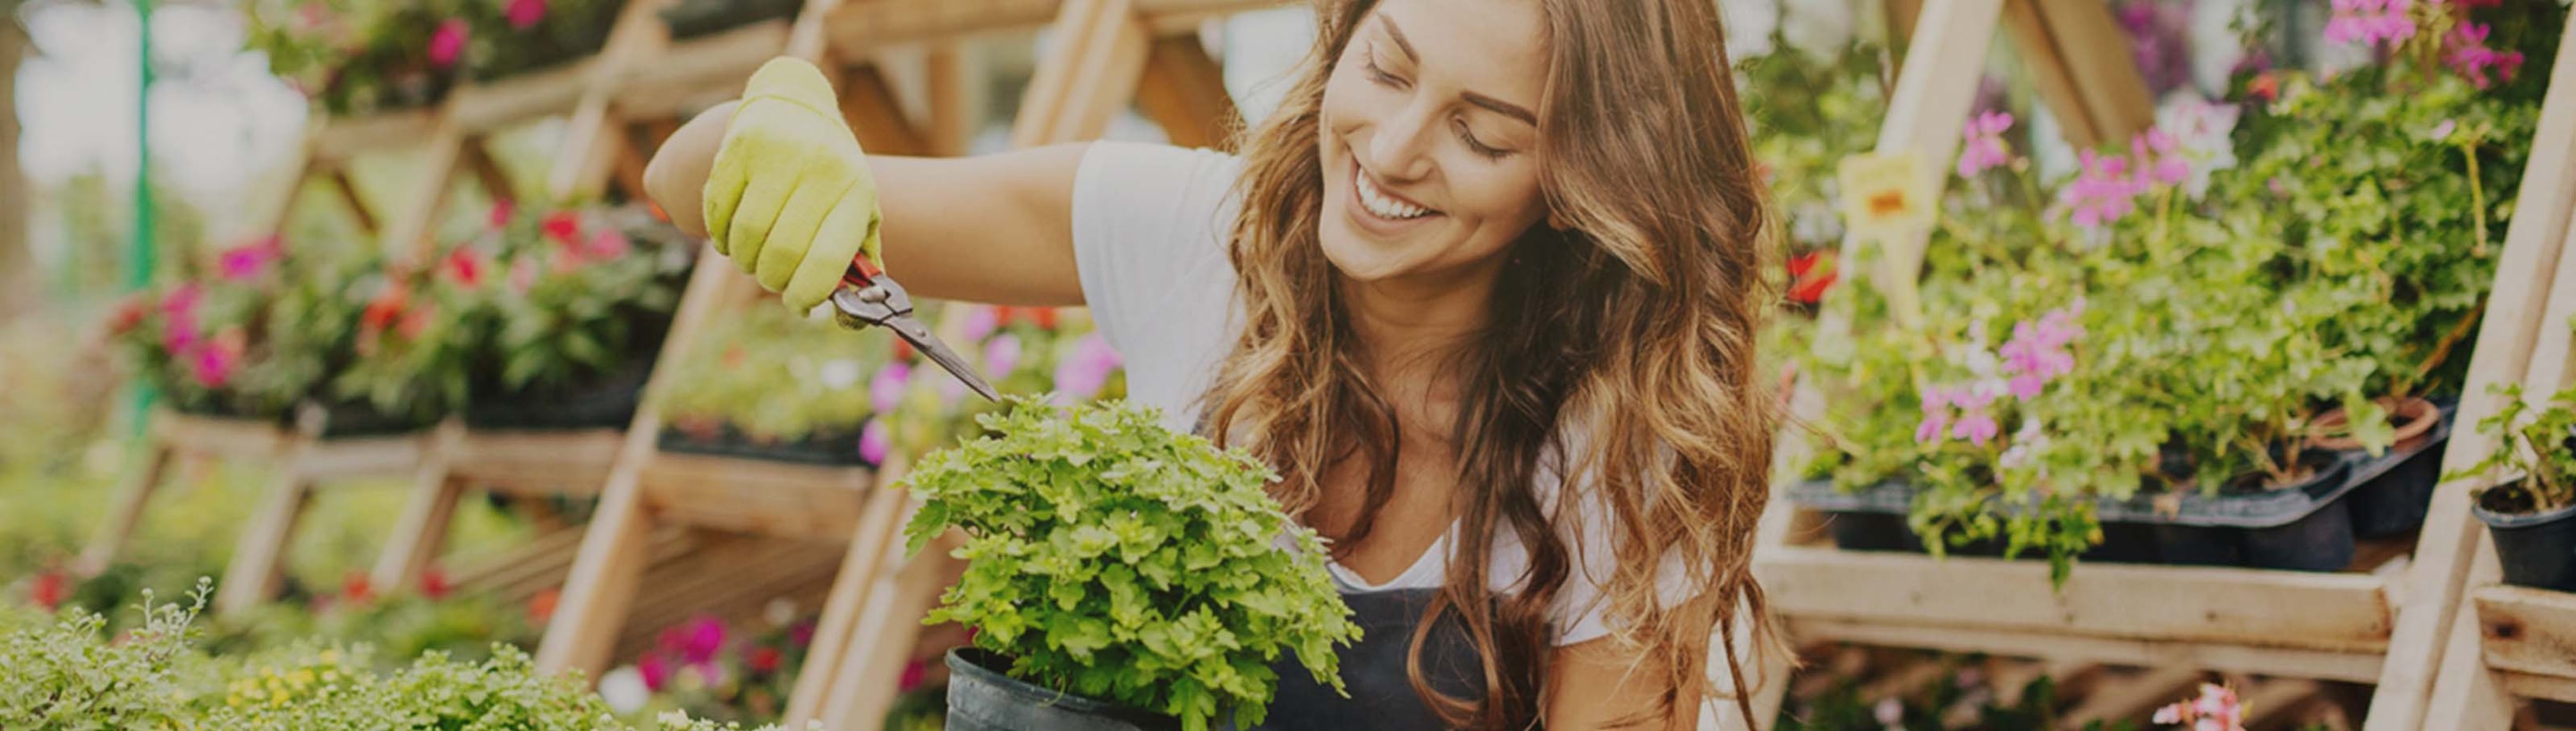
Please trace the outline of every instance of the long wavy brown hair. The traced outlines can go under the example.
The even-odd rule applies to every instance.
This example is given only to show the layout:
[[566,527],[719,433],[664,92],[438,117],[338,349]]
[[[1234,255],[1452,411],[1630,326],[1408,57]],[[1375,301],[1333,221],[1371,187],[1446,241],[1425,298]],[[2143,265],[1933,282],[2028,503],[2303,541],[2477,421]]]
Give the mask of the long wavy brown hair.
[[[1456,357],[1466,382],[1457,421],[1459,550],[1412,641],[1408,671],[1415,690],[1456,727],[1528,729],[1540,716],[1550,645],[1549,608],[1580,561],[1563,539],[1581,524],[1573,505],[1606,515],[1611,541],[1617,569],[1603,580],[1612,634],[1623,651],[1669,673],[1660,701],[1621,721],[1645,723],[1718,692],[1708,675],[1712,629],[1733,636],[1740,618],[1750,618],[1752,636],[1774,642],[1749,565],[1756,524],[1764,509],[1777,412],[1755,365],[1756,332],[1780,296],[1768,271],[1777,255],[1714,4],[1706,0],[1541,0],[1548,56],[1537,153],[1552,225],[1535,226],[1508,248],[1484,333]],[[1359,459],[1367,468],[1362,516],[1334,545],[1357,545],[1393,492],[1398,455],[1397,417],[1341,302],[1340,281],[1317,241],[1323,191],[1318,115],[1333,65],[1378,0],[1319,0],[1317,41],[1276,113],[1241,139],[1247,163],[1230,245],[1246,324],[1207,397],[1205,418],[1219,442],[1242,443],[1280,470],[1273,496],[1300,518],[1320,502],[1322,477],[1341,459]],[[1484,696],[1455,699],[1435,690],[1422,675],[1421,648],[1445,613],[1455,613],[1483,657]],[[1493,537],[1512,530],[1532,556],[1516,595],[1495,597],[1487,577]],[[1689,602],[1659,596],[1656,568],[1676,558],[1682,567]],[[1541,478],[1559,481],[1556,515],[1544,509],[1534,487]],[[1746,688],[1734,647],[1723,655],[1735,689]]]

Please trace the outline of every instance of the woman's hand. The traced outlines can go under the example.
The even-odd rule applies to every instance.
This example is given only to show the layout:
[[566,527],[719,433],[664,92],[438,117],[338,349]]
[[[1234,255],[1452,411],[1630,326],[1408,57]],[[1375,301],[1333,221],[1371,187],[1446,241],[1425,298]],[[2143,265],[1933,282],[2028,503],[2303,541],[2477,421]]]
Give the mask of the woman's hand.
[[[884,263],[916,298],[958,299],[1016,305],[1077,305],[1083,302],[1071,242],[1071,188],[1085,147],[1066,144],[966,158],[940,159],[867,156],[862,167],[873,178],[882,222],[876,229]],[[665,141],[649,163],[643,181],[647,193],[685,233],[709,236],[706,193],[737,113],[752,99],[745,100],[716,106],[696,116]],[[740,253],[740,240],[727,241],[734,221],[725,221],[718,246],[757,275],[760,262]],[[803,257],[830,269],[834,282],[850,256],[831,259],[818,252],[822,241],[811,241]],[[774,224],[761,242],[765,258],[782,239]],[[832,243],[845,247],[866,242],[865,236]],[[744,218],[739,201],[732,219]],[[837,110],[836,101],[821,108]]]
[[820,304],[836,287],[855,257],[877,258],[878,214],[875,182],[866,157],[841,115],[829,80],[813,64],[791,57],[770,60],[752,76],[725,132],[703,190],[704,225],[716,248],[773,291],[779,291],[789,307],[802,311]]

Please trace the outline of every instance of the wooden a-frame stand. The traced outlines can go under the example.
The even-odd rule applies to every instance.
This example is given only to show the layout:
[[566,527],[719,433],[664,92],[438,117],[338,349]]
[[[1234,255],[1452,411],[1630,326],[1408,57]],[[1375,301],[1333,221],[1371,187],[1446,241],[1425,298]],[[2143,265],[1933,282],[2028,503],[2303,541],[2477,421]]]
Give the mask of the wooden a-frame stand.
[[[890,554],[908,497],[894,486],[906,461],[899,454],[878,470],[813,468],[746,460],[660,453],[655,442],[664,419],[649,398],[624,436],[537,659],[541,669],[598,671],[608,662],[618,628],[640,606],[635,597],[650,552],[647,537],[672,525],[694,525],[739,532],[848,541],[803,673],[790,699],[790,723],[825,716],[827,692],[833,727],[880,717],[893,692],[893,675],[880,669],[910,648],[928,599],[954,574],[944,554],[905,564]],[[1040,66],[1014,127],[1014,145],[1035,145],[1097,138],[1148,74],[1170,80],[1146,104],[1183,144],[1215,144],[1233,114],[1213,62],[1194,39],[1153,40],[1151,23],[1127,2],[1066,1],[1052,21],[1060,40]],[[924,42],[1026,22],[1012,13],[957,15],[925,6],[817,1],[786,37],[785,52],[836,69],[875,48],[906,42]],[[968,132],[954,100],[956,58],[937,48],[930,57],[930,129],[909,122],[875,67],[859,66],[841,79],[842,110],[872,152],[956,154]],[[767,299],[708,248],[688,288],[662,356],[666,363],[699,339],[713,313],[729,307],[768,306]],[[1200,3],[1189,9],[1205,14],[1243,5]],[[710,585],[707,591],[746,593],[749,587]],[[873,686],[849,687],[861,676],[884,681]],[[750,67],[729,77],[735,89]],[[826,27],[864,30],[826,33]]]
[[[2417,561],[2429,571],[2438,551],[2449,572],[2424,576],[2412,587],[2442,609],[2400,616],[2400,636],[2421,642],[2425,649],[2402,668],[2394,648],[2384,677],[2404,675],[2410,695],[2393,696],[2384,685],[2370,712],[2369,729],[2434,728],[2474,731],[2501,730],[2510,727],[2521,696],[2576,702],[2576,594],[2501,585],[2494,544],[2483,526],[2469,515],[2470,492],[2489,483],[2485,477],[2468,477],[2438,487]],[[2576,371],[2576,352],[2571,352],[2571,316],[2576,316],[2576,256],[2564,255],[2576,239],[2570,218],[2576,218],[2576,22],[2564,31],[2487,310],[2458,424],[2472,425],[2496,412],[2500,398],[2487,392],[2491,384],[2520,382],[2527,399],[2538,403],[2569,384]],[[2502,446],[2485,433],[2456,429],[2444,459],[2445,473],[2474,465]]]
[[[1852,552],[1791,542],[1803,515],[1778,492],[1761,524],[1755,565],[1778,618],[1796,638],[2197,670],[2209,669],[2378,684],[2366,723],[2371,731],[2494,726],[2423,724],[2428,692],[2436,701],[2436,720],[2459,718],[2458,707],[2507,708],[2484,667],[2453,671],[2477,660],[2478,617],[2467,611],[2452,621],[2473,547],[2484,544],[2466,513],[2466,485],[2444,485],[2409,558],[2402,544],[2367,546],[2353,571],[2325,573],[2150,565],[2087,564],[2060,587],[2051,586],[2046,566],[2035,562]],[[1881,152],[1913,150],[1934,183],[1947,176],[1996,20],[2009,24],[2073,143],[2117,141],[2146,124],[2140,101],[2119,101],[2134,75],[2115,30],[2066,16],[2072,5],[2024,0],[1927,0],[1911,8],[1914,33],[1878,146]],[[2568,336],[2539,326],[2576,310],[2576,294],[2553,299],[2545,277],[2576,265],[2558,257],[2576,187],[2568,139],[2576,128],[2576,79],[2560,76],[2553,88],[2490,300],[2457,423],[2473,424],[2496,410],[2485,385],[2524,377],[2524,363],[2565,362]],[[1889,242],[1873,284],[1917,276],[1927,232]],[[1789,659],[1766,656],[1752,679],[1762,725],[1777,715]],[[2518,691],[2576,698],[2576,673],[2562,645],[2554,645],[2560,681],[2529,681],[2536,673],[2503,673]],[[2462,430],[2445,455],[2446,468],[2475,463],[2489,447]],[[2477,594],[2501,608],[2532,606],[2526,592],[2497,588]],[[1829,310],[1820,321],[1820,338],[1848,333],[1848,319]],[[1792,399],[1797,414],[1819,414],[1819,395],[1803,387]],[[1783,465],[1807,448],[1794,432],[1783,439]],[[2555,366],[2525,383],[2556,387],[2563,369]],[[2446,663],[2442,693],[2431,693],[2436,663]],[[2576,619],[2576,600],[2554,594],[2565,616]],[[2440,631],[2448,627],[2453,651],[2445,656]],[[1741,727],[1730,713],[1719,725]],[[1862,244],[1847,238],[1846,255]],[[2571,67],[2563,50],[2558,69]]]

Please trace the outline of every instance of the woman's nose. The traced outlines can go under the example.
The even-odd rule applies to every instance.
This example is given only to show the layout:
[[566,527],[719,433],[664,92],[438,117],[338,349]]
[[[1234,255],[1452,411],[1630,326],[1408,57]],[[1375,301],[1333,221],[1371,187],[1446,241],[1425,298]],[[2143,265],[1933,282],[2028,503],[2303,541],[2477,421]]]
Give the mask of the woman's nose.
[[1429,175],[1431,164],[1431,148],[1436,117],[1428,104],[1406,104],[1377,124],[1366,150],[1368,167],[1371,172],[1383,178],[1398,180],[1415,180]]

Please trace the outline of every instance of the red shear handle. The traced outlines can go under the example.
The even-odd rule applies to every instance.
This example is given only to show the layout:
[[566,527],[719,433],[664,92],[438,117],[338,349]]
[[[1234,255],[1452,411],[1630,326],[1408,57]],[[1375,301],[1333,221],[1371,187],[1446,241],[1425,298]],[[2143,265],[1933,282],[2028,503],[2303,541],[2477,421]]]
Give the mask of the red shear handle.
[[875,278],[882,276],[883,272],[862,252],[853,259],[842,280],[845,285],[856,287],[864,287],[870,285]]

